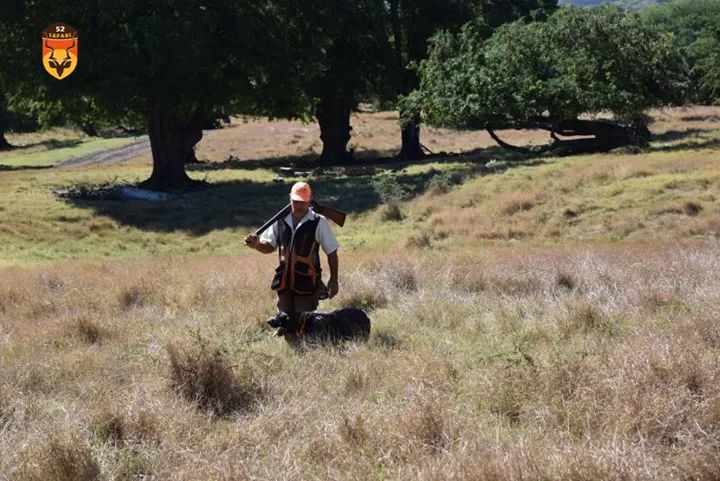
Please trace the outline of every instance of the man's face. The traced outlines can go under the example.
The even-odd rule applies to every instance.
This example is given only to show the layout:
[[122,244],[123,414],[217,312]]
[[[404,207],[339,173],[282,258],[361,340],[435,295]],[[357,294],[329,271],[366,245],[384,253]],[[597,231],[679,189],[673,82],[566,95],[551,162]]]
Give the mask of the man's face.
[[291,200],[291,206],[293,214],[300,216],[304,216],[307,212],[310,206],[310,202],[304,202],[295,200]]

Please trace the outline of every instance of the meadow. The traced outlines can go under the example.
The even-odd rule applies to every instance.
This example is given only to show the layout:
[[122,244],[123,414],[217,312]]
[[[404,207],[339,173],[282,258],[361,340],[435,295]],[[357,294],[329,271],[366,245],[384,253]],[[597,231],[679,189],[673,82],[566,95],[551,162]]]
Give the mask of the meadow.
[[[346,227],[334,229],[341,243],[340,293],[320,308],[363,307],[374,322],[369,344],[294,351],[266,327],[265,319],[274,312],[274,296],[268,285],[276,259],[242,247],[242,237],[284,205],[292,176],[279,181],[273,168],[311,156],[317,148],[314,126],[252,120],[206,134],[189,175],[209,181],[213,187],[161,204],[60,199],[52,191],[66,186],[132,183],[149,175],[147,156],[118,165],[73,169],[7,169],[0,176],[0,480],[294,480],[298,479],[551,480],[716,480],[720,471],[720,208],[718,108],[654,112],[654,140],[649,150],[574,157],[512,158],[492,147],[481,133],[427,130],[427,146],[457,153],[410,165],[385,160],[369,172],[338,169],[314,174],[311,182],[321,200],[350,212]],[[395,149],[392,113],[356,115],[353,141],[360,159]],[[539,142],[538,133],[506,133],[521,142]]]

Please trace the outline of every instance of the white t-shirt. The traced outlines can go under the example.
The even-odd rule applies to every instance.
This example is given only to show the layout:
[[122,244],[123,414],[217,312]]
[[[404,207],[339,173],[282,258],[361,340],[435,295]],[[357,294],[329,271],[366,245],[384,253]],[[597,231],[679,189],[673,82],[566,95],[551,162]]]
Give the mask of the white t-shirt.
[[[330,228],[327,219],[323,216],[316,213],[313,209],[309,209],[305,216],[301,220],[298,227],[306,222],[319,218],[319,222],[315,231],[315,239],[327,255],[331,254],[339,248],[339,244],[336,238]],[[272,226],[265,231],[260,237],[260,241],[271,244],[274,248],[278,248],[278,224],[276,221]],[[292,229],[292,214],[288,214],[283,220],[290,229]]]

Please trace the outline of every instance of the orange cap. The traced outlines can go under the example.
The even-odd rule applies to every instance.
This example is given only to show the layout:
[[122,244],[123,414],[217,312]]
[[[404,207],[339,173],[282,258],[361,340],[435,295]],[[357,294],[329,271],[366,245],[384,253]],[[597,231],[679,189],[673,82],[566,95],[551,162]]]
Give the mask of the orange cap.
[[302,182],[298,182],[293,185],[290,195],[291,200],[299,201],[304,202],[310,202],[312,198],[312,191],[308,183]]

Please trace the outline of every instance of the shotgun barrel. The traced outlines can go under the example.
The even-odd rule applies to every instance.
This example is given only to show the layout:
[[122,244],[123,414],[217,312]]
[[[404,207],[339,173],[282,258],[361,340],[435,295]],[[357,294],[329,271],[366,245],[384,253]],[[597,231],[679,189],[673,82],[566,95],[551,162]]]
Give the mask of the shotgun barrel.
[[[337,209],[312,201],[312,205],[315,211],[331,220],[341,227],[345,225],[346,213]],[[273,224],[273,223],[289,214],[291,211],[291,204],[288,204],[258,229],[253,233],[258,236],[259,236]]]

